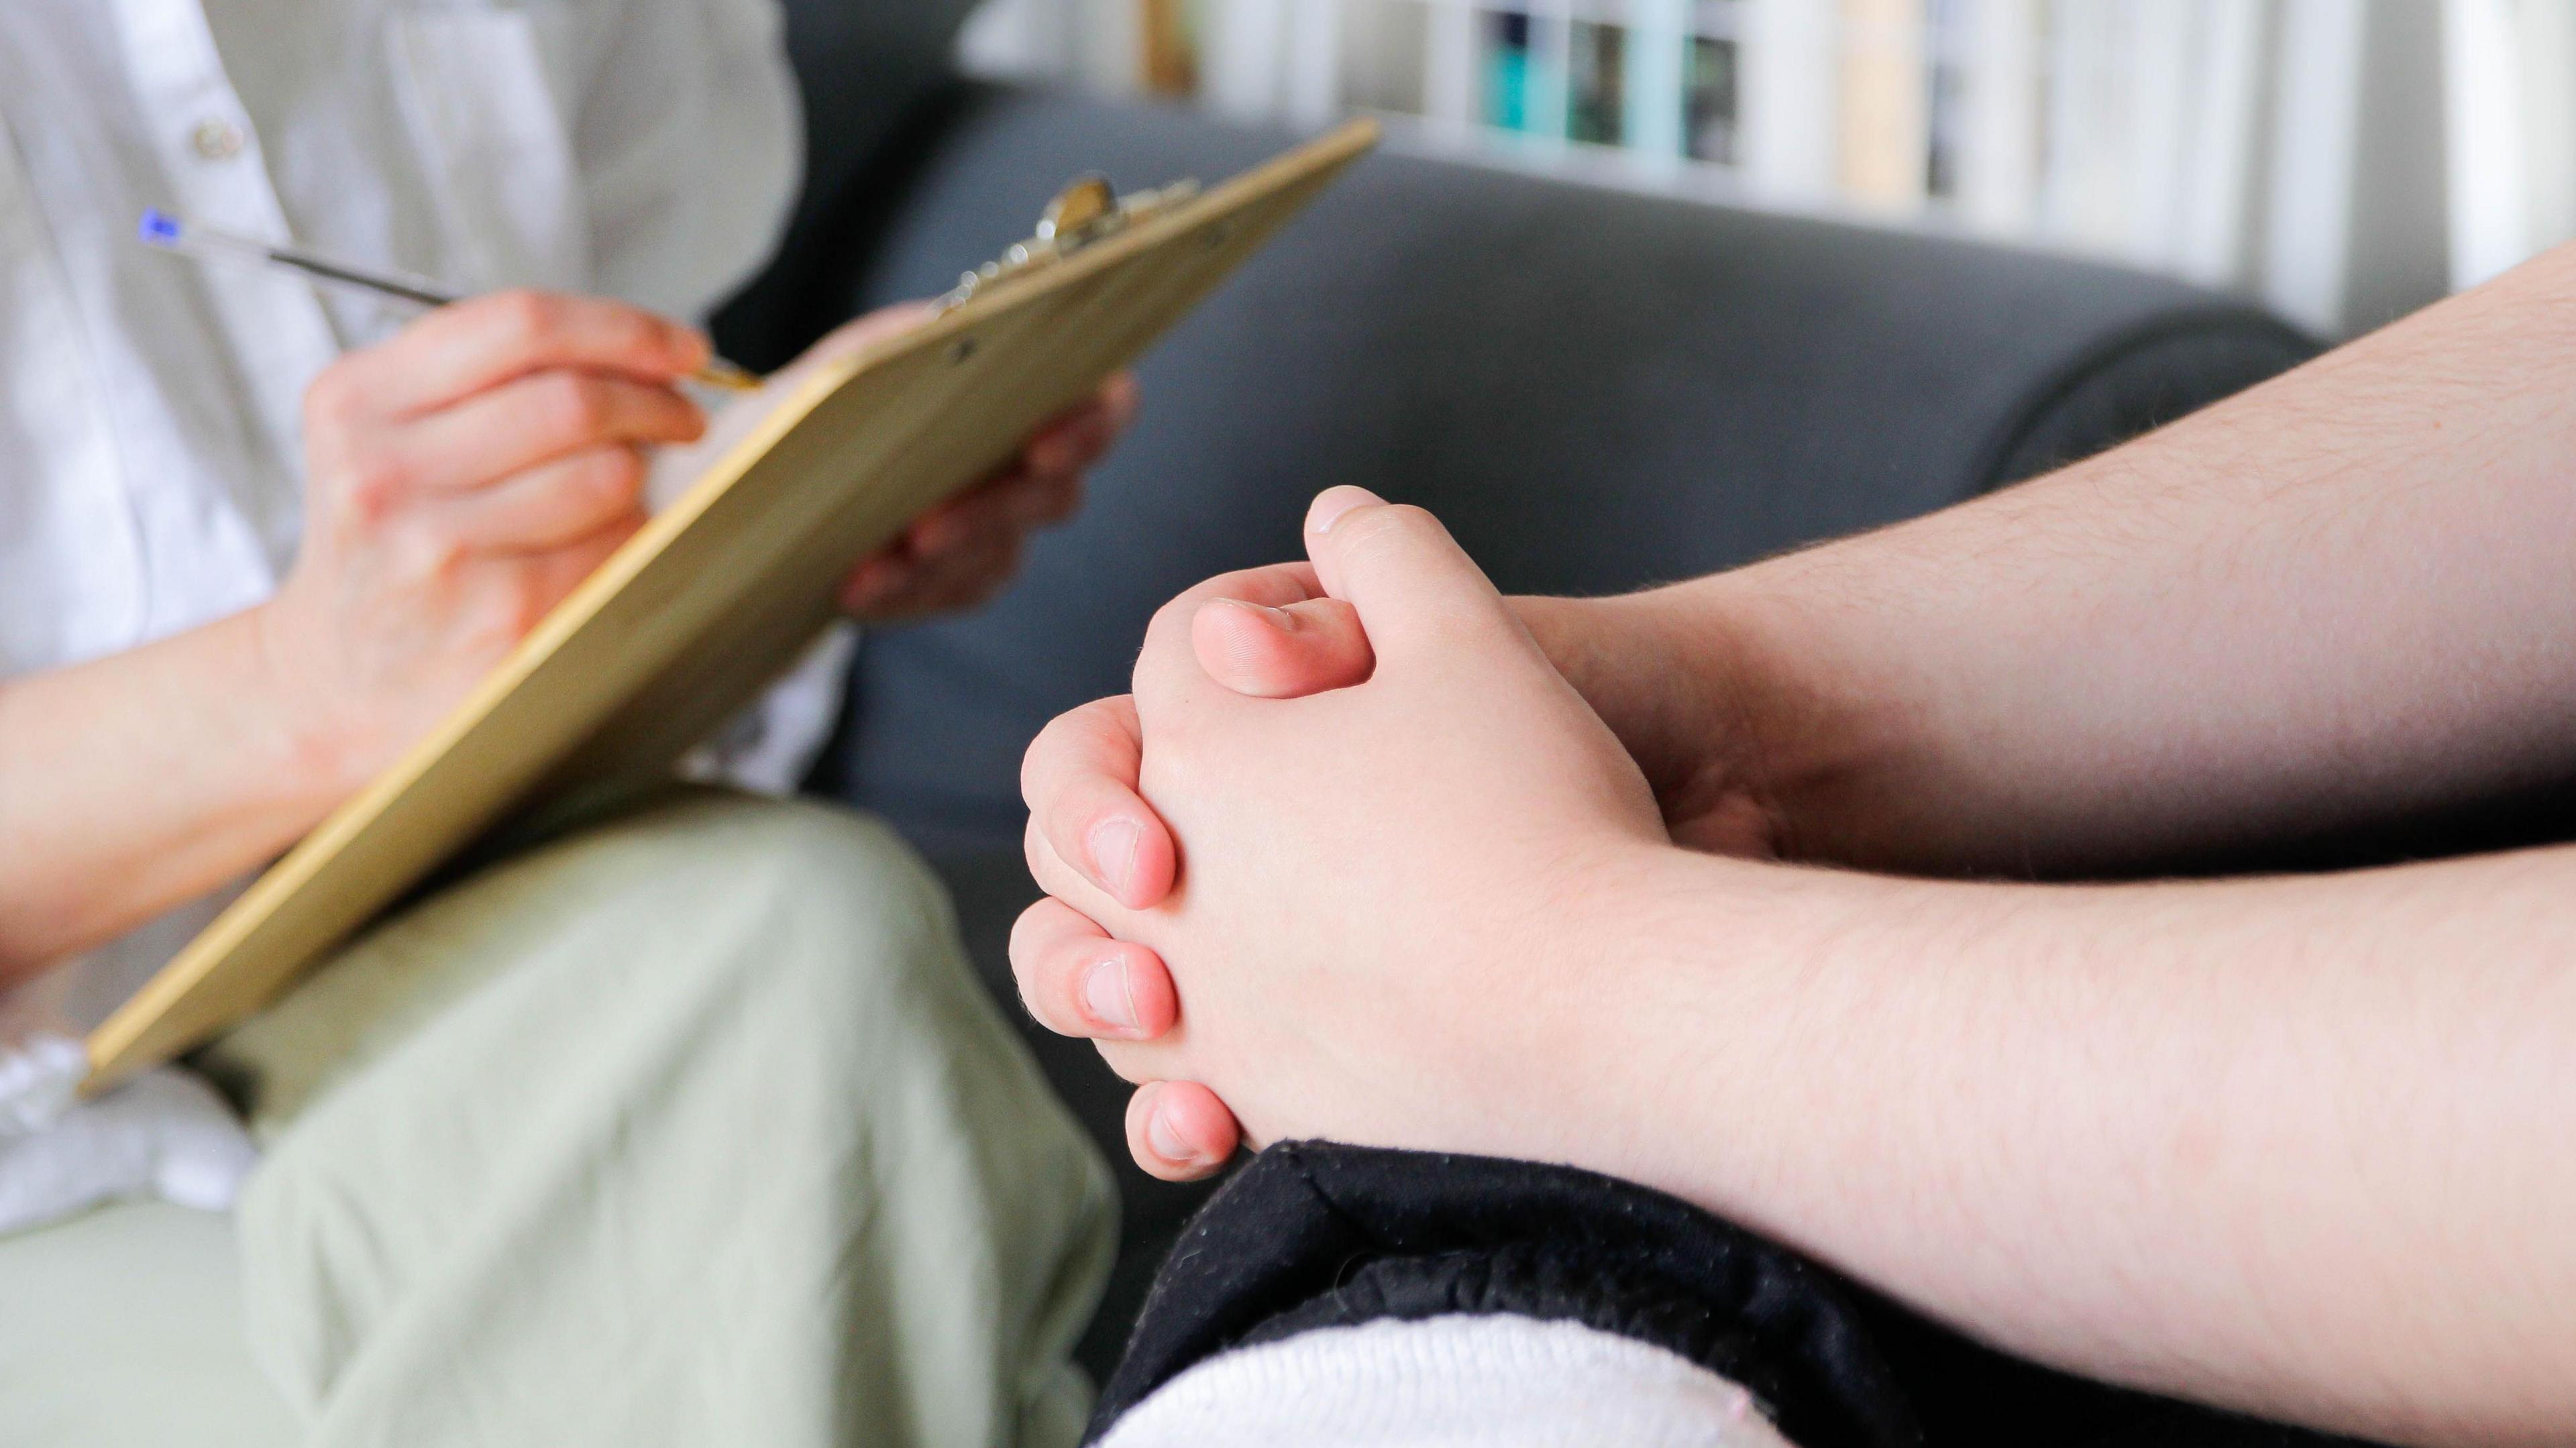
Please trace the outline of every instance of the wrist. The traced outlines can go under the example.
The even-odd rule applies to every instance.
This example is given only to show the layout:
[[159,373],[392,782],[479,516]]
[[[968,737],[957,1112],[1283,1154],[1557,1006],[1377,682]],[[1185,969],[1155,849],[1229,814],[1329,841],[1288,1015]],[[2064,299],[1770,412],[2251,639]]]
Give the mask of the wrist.
[[[1790,953],[1782,942],[1795,935],[1793,900],[1761,890],[1761,882],[1823,873],[1702,853],[1661,841],[1622,837],[1588,841],[1561,851],[1555,888],[1516,911],[1489,909],[1485,916],[1515,921],[1507,937],[1477,942],[1473,954],[1484,961],[1509,961],[1515,969],[1480,994],[1486,1009],[1460,1023],[1481,1055],[1464,1087],[1487,1100],[1519,1100],[1496,1116],[1535,1128],[1535,1138],[1507,1145],[1596,1166],[1581,1142],[1642,1117],[1619,1103],[1629,1092],[1636,1049],[1683,1017],[1702,1016],[1712,993],[1722,993]],[[1714,1050],[1733,1029],[1732,1021],[1712,1021],[1704,1040]]]
[[1869,794],[1903,750],[1901,721],[1840,657],[1835,638],[1793,586],[1774,586],[1773,570],[1753,568],[1639,596],[1639,604],[1670,638],[1667,667],[1708,695],[1700,710],[1725,740],[1718,765],[1756,805],[1768,830],[1768,856],[1794,861],[1842,864],[1873,863],[1867,830],[1876,815]]
[[1900,748],[1893,716],[1832,666],[1831,639],[1799,608],[1796,593],[1771,587],[1764,570],[1741,570],[1686,584],[1602,599],[1514,599],[1523,619],[1548,656],[1629,749],[1657,796],[1675,841],[1694,850],[1759,857],[1841,862],[1856,859],[1855,807],[1865,782]]
[[298,666],[292,623],[272,597],[217,626],[233,628],[240,678],[249,685],[232,691],[240,702],[242,731],[247,748],[266,765],[282,803],[303,808],[317,820],[366,784],[375,772],[376,751],[368,746],[369,733],[333,705],[313,682],[308,669]]
[[1919,955],[1925,928],[1946,915],[1931,897],[1958,887],[1714,855],[1663,845],[1632,852],[1580,923],[1583,948],[1558,963],[1583,986],[1561,1005],[1559,1027],[1545,1050],[1550,1067],[1525,1111],[1544,1124],[1537,1154],[1657,1187],[1750,1222],[1763,1221],[1786,1162],[1805,1148],[1804,1134],[1830,1124],[1820,1119],[1863,1019],[1885,992],[1880,966]]
[[1607,724],[1644,773],[1669,821],[1690,818],[1717,804],[1722,794],[1744,791],[1748,753],[1758,747],[1746,730],[1752,716],[1730,650],[1677,625],[1679,590],[1598,598],[1515,598],[1512,603],[1550,661]]
[[1625,1000],[1641,975],[1640,934],[1662,887],[1666,857],[1685,853],[1670,844],[1628,837],[1591,837],[1558,850],[1544,891],[1514,890],[1508,907],[1497,897],[1478,901],[1464,917],[1496,929],[1456,932],[1455,971],[1444,972],[1435,999],[1413,1002],[1409,1011],[1431,1028],[1417,1029],[1401,1053],[1427,1069],[1428,1087],[1418,1095],[1446,1115],[1418,1144],[1607,1169],[1598,1133],[1617,1130],[1623,1114],[1603,1107],[1616,1090],[1604,1080],[1624,1053],[1619,1036],[1629,1016]]

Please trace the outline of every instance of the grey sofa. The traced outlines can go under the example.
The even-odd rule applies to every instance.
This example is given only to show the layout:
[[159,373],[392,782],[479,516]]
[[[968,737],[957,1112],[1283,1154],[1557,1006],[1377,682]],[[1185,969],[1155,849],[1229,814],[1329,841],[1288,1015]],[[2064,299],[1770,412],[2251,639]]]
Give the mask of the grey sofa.
[[[1210,573],[1291,556],[1303,503],[1321,486],[1348,481],[1436,509],[1507,590],[1599,593],[1700,574],[1803,543],[1932,510],[2100,448],[2267,377],[2311,354],[2312,342],[2258,311],[2163,280],[2062,258],[1627,195],[1387,153],[1370,160],[1141,364],[1146,411],[1076,521],[1040,540],[1014,590],[980,614],[869,637],[854,671],[851,709],[813,787],[882,813],[925,849],[952,884],[976,961],[1017,1019],[1002,948],[1012,916],[1035,894],[1020,865],[1016,766],[1026,742],[1054,712],[1123,688],[1152,608]],[[946,81],[916,62],[863,121],[814,105],[822,164],[786,254],[721,322],[725,346],[752,363],[778,361],[830,323],[867,306],[931,293],[1026,231],[1040,205],[1068,175],[1100,167],[1125,186],[1228,175],[1285,142],[1181,113]],[[1041,1061],[1123,1170],[1127,1251],[1084,1356],[1099,1370],[1115,1355],[1153,1265],[1202,1192],[1156,1184],[1124,1166],[1118,1131],[1124,1092],[1087,1049],[1028,1028]],[[809,92],[846,74],[810,48],[802,54]]]

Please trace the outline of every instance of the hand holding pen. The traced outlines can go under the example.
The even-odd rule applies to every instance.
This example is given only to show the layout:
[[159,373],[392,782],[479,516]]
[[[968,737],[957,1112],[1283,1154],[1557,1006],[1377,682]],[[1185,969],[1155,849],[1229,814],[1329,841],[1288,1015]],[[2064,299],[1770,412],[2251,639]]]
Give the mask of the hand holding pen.
[[[156,208],[145,210],[138,229],[139,238],[148,245],[201,260],[226,260],[288,269],[320,281],[350,287],[432,308],[448,306],[464,299],[463,295],[425,278],[362,267],[289,246],[276,245],[191,223]],[[713,358],[690,375],[692,381],[733,391],[754,391],[761,383],[754,373],[721,358]]]
[[[846,612],[865,622],[892,622],[974,606],[995,594],[1015,574],[1027,535],[1067,517],[1081,501],[1084,475],[1132,420],[1138,403],[1135,381],[1123,373],[1106,380],[1099,393],[1037,430],[1017,457],[990,480],[916,519],[894,544],[855,565],[840,599]],[[512,305],[506,297],[466,298],[430,279],[369,269],[288,246],[274,245],[189,223],[161,210],[146,211],[139,230],[144,243],[193,258],[286,268],[326,283],[349,286],[434,309]],[[849,322],[811,349],[809,357],[849,350],[868,339],[913,325],[930,315],[929,307],[892,308]],[[762,385],[755,374],[719,358],[709,358],[679,374],[692,381],[743,393]],[[620,492],[631,464],[606,456],[587,462],[611,497]],[[584,308],[608,304],[520,295],[564,315],[590,315]]]

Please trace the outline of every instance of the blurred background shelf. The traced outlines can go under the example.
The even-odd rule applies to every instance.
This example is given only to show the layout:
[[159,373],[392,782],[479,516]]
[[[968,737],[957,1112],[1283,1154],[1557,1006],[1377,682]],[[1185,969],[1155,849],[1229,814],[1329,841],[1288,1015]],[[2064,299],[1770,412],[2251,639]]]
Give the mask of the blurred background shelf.
[[978,74],[1058,80],[1109,95],[1166,97],[1230,119],[1305,130],[1360,111],[1381,116],[1400,147],[1629,188],[1885,225],[1955,232],[2127,262],[2247,296],[2326,336],[2367,329],[2576,234],[2576,5],[2564,0],[986,0],[963,35],[962,60]]

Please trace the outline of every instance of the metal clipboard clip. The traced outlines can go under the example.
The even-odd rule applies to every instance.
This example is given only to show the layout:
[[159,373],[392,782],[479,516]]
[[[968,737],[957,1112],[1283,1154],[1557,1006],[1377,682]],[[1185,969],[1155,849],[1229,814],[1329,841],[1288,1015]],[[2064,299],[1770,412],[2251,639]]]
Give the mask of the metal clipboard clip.
[[1159,188],[1119,195],[1105,176],[1094,173],[1071,181],[1046,207],[1030,239],[1013,245],[998,259],[961,275],[958,285],[936,300],[935,313],[945,313],[1000,283],[1051,266],[1104,239],[1198,195],[1198,182],[1186,178]]

